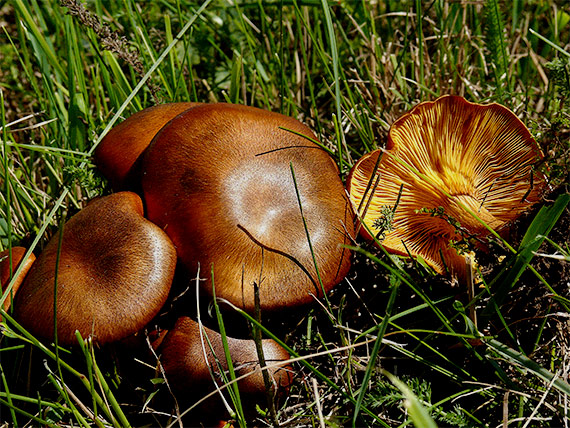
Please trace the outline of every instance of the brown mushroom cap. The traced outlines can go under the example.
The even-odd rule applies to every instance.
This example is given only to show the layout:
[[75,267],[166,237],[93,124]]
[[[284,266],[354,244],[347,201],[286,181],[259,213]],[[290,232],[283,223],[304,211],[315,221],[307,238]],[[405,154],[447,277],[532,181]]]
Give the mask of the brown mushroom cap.
[[[215,389],[208,366],[209,365],[219,386],[224,384],[216,359],[224,371],[228,369],[221,334],[203,326],[204,348],[202,342],[199,323],[187,317],[182,317],[177,321],[173,330],[169,331],[159,347],[160,361],[169,384],[178,397],[193,400],[200,399]],[[226,337],[236,378],[260,368],[255,342],[251,340]],[[266,403],[265,396],[266,392],[262,372],[258,371],[237,382],[244,405],[251,408],[256,404]],[[273,394],[287,394],[292,381],[292,369],[290,365],[286,365],[267,369],[273,384]],[[268,366],[283,361],[287,361],[290,357],[286,350],[271,339],[262,339],[262,347],[265,361]],[[206,402],[202,408],[210,413],[222,410],[214,398]],[[220,418],[225,415],[217,414]],[[207,362],[204,351],[206,350]]]
[[[363,156],[354,166],[347,181],[350,197],[357,208],[365,226],[360,229],[370,239],[369,229],[373,234],[383,232],[382,246],[396,254],[420,256],[438,272],[443,274],[445,267],[456,272],[465,262],[449,244],[461,240],[463,236],[452,223],[458,222],[466,233],[476,235],[486,235],[489,231],[463,207],[468,208],[493,229],[499,228],[519,215],[532,204],[538,201],[545,182],[542,175],[532,169],[543,156],[527,128],[509,109],[497,104],[475,104],[457,96],[443,96],[435,101],[421,103],[395,122],[389,131],[387,151],[383,153],[376,172],[374,168],[380,154],[378,150]],[[387,210],[396,208],[390,230],[381,231],[378,226]],[[366,189],[373,174],[381,176],[373,192]],[[402,185],[403,189],[397,207],[396,202]],[[444,215],[434,215],[439,209],[441,214],[441,207]]]
[[198,104],[189,102],[187,103],[171,103],[148,108],[131,116],[108,132],[96,149],[94,155],[95,163],[114,189],[123,190],[137,185],[138,178],[132,176],[138,174],[133,169],[139,156],[146,148],[158,131],[170,120],[182,112]]
[[[176,252],[170,240],[163,231],[143,217],[142,201],[135,193],[121,192],[94,200],[65,224],[60,250],[58,233],[51,239],[30,270],[16,297],[15,306],[15,318],[33,334],[46,339],[54,339],[54,285],[57,279],[57,331],[59,344],[76,344],[75,331],[79,330],[83,337],[91,335],[99,343],[106,343],[124,338],[143,328],[158,312],[166,300],[173,278],[176,261]],[[59,249],[59,267],[56,280],[56,264]]]
[[22,262],[25,263],[19,275],[14,281],[10,294],[4,302],[3,308],[6,312],[10,308],[12,301],[25,277],[35,260],[33,252],[24,262],[23,258],[27,250],[23,247],[13,247],[0,252],[0,281],[2,293],[4,292],[12,279],[12,277]]
[[[315,138],[309,128],[292,118],[250,107],[226,104],[205,104],[190,109],[179,115],[159,132],[143,155],[142,163],[144,196],[150,219],[164,229],[174,242],[179,258],[194,273],[200,263],[204,289],[212,293],[210,269],[213,265],[216,295],[248,310],[254,307],[253,282],[259,284],[262,309],[275,309],[312,302],[311,294],[322,296],[299,205],[300,200],[325,293],[341,281],[349,269],[351,253],[342,246],[349,243],[348,234],[353,234],[353,215],[335,164],[325,151],[312,142],[296,133]],[[299,195],[298,199],[290,167],[294,169]]]

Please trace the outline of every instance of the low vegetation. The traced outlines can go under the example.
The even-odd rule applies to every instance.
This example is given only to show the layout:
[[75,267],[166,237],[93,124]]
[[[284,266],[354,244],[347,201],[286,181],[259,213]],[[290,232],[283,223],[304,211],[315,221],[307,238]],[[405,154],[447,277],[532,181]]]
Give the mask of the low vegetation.
[[[570,112],[570,10],[566,1],[448,1],[206,0],[146,1],[10,0],[0,8],[0,186],[0,250],[19,244],[39,252],[62,223],[92,198],[112,191],[92,163],[92,153],[106,132],[125,117],[153,104],[178,101],[225,102],[245,104],[287,114],[309,125],[333,154],[344,179],[360,156],[384,145],[390,124],[416,104],[446,94],[458,94],[473,102],[498,102],[513,110],[530,129],[546,157],[537,169],[548,177],[549,185],[540,202],[510,227],[507,236],[489,238],[486,251],[477,251],[473,294],[418,262],[392,256],[360,239],[354,243],[354,262],[348,277],[322,302],[297,312],[263,318],[259,329],[285,345],[296,362],[292,392],[272,411],[259,407],[255,416],[243,421],[238,412],[236,425],[336,426],[568,426],[570,389],[570,214],[569,210]],[[61,348],[42,343],[22,329],[8,311],[0,324],[0,419],[8,426],[175,426],[196,424],[172,398],[164,379],[155,371],[155,356],[133,354],[126,345],[99,348],[86,341],[78,348]],[[257,321],[222,306],[219,318],[231,334]],[[205,304],[201,315],[216,322],[216,312]],[[233,410],[241,405],[227,398]]]

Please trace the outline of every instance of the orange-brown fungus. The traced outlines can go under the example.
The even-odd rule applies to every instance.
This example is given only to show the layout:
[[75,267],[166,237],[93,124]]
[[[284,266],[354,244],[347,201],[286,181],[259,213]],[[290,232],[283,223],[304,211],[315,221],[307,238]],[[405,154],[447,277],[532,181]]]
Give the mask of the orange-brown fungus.
[[[359,160],[352,170],[347,183],[351,199],[357,208],[363,223],[360,231],[369,238],[371,234],[378,235],[384,248],[398,254],[420,256],[440,274],[447,270],[458,273],[465,261],[449,243],[459,241],[466,235],[485,235],[489,231],[475,216],[495,230],[513,219],[538,200],[545,183],[543,175],[534,171],[534,166],[543,156],[527,128],[509,109],[497,104],[482,105],[469,102],[459,96],[443,96],[435,101],[421,103],[394,123],[389,132],[387,147],[375,169],[381,150],[371,152]],[[392,220],[386,218],[392,211]]]
[[207,293],[214,294],[211,279],[213,273],[216,295],[250,311],[254,310],[254,283],[259,286],[260,306],[262,310],[278,310],[310,303],[330,290],[344,278],[350,266],[350,251],[344,247],[353,233],[353,216],[335,163],[327,153],[303,135],[317,139],[309,128],[293,118],[251,107],[221,103],[199,105],[178,115],[160,130],[141,157],[142,185],[149,220],[165,230],[176,247],[178,258],[193,276],[200,270],[206,279],[200,284]]
[[[13,298],[30,268],[35,261],[35,257],[32,253],[25,261],[24,258],[27,249],[22,247],[12,247],[11,252],[8,248],[0,253],[0,281],[2,294],[4,293],[12,280],[14,283],[10,292],[3,304],[3,308],[6,312],[10,308]],[[13,276],[22,263],[24,264],[18,276],[13,280]]]
[[[221,372],[228,370],[228,363],[226,359],[222,335],[208,328],[201,326],[195,321],[187,317],[181,317],[177,321],[173,330],[167,333],[158,350],[161,364],[172,391],[181,403],[192,403],[202,398],[215,388],[215,383],[221,386],[225,383]],[[265,405],[267,394],[258,356],[257,348],[254,340],[233,338],[228,336],[226,338],[229,353],[237,377],[246,376],[238,381],[238,385],[246,414],[254,415],[256,405]],[[287,351],[272,339],[262,339],[261,346],[266,364],[268,376],[274,398],[284,397],[288,394],[293,378],[291,365],[286,362],[290,357]],[[220,418],[228,417],[218,396],[214,396],[203,403],[200,407],[202,413]]]
[[100,171],[109,181],[115,190],[136,189],[139,184],[140,177],[138,177],[137,160],[160,129],[172,119],[184,111],[199,104],[188,102],[186,103],[173,103],[154,106],[138,112],[110,130],[96,149],[94,155],[94,160]]
[[[16,296],[14,306],[14,318],[31,333],[46,340],[53,340],[57,328],[58,344],[72,345],[77,343],[75,332],[79,331],[84,338],[90,336],[100,344],[114,342],[140,331],[159,311],[167,299],[174,273],[176,262],[176,251],[171,241],[162,230],[143,217],[143,203],[139,196],[130,192],[120,192],[93,200],[83,209],[66,222],[60,242],[59,233],[52,237],[30,269]],[[54,315],[54,301],[58,302]],[[57,314],[57,326],[53,321]]]

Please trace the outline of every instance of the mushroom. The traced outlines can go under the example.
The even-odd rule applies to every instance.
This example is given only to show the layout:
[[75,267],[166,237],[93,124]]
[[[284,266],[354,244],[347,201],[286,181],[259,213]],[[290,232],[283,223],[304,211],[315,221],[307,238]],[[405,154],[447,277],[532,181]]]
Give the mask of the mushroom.
[[[177,320],[173,330],[169,331],[158,349],[160,363],[164,371],[169,386],[177,398],[189,403],[193,400],[199,400],[215,389],[215,382],[220,388],[224,383],[220,369],[226,373],[228,368],[221,335],[208,327],[201,326],[195,321],[187,317],[182,317]],[[250,374],[238,381],[239,392],[247,411],[251,412],[256,404],[266,403],[266,388],[260,367],[256,345],[253,340],[226,337],[231,360],[237,377]],[[277,398],[287,394],[292,381],[292,368],[288,363],[267,369],[270,379],[272,396]],[[270,339],[262,339],[262,348],[265,361],[268,366],[287,361],[290,357],[287,351],[276,342]],[[213,397],[200,406],[202,411],[218,418],[225,417],[220,400]]]
[[177,115],[199,103],[186,102],[188,103],[173,103],[160,105],[148,108],[133,115],[109,131],[95,150],[94,157],[95,163],[114,189],[119,190],[136,188],[139,182],[137,166],[137,160],[155,135],[166,123]]
[[[545,182],[544,176],[534,170],[535,164],[542,159],[542,154],[531,134],[521,121],[506,107],[494,103],[486,105],[471,103],[458,96],[443,96],[432,102],[421,103],[397,120],[390,128],[386,151],[377,150],[363,156],[354,166],[347,181],[347,188],[363,225],[360,230],[367,239],[377,234],[384,248],[397,254],[421,257],[440,274],[447,269],[457,274],[464,269],[465,261],[450,244],[472,236],[489,234],[487,227],[499,229],[518,216],[531,205],[538,201]],[[484,222],[485,226],[475,216]]]
[[76,342],[75,331],[79,331],[84,338],[90,335],[100,344],[119,340],[139,331],[157,314],[166,300],[171,284],[176,263],[176,253],[171,241],[162,230],[144,218],[142,202],[139,196],[130,192],[121,192],[94,200],[65,223],[60,247],[59,233],[52,237],[28,273],[15,300],[15,318],[33,334],[46,339],[54,339],[54,299],[57,298],[57,335],[59,344],[68,345]]
[[208,293],[212,293],[210,268],[213,272],[216,295],[250,311],[254,308],[253,282],[259,285],[261,308],[270,310],[304,304],[327,292],[346,276],[350,263],[350,252],[343,245],[348,243],[353,231],[353,216],[335,163],[324,150],[312,141],[315,137],[309,128],[292,118],[251,107],[227,104],[203,104],[187,110],[174,118],[160,130],[142,156],[142,186],[149,219],[165,230],[176,246],[178,257],[191,272],[196,273],[199,265],[208,271],[207,280],[201,283]]
[[22,269],[16,279],[13,280],[13,284],[9,295],[4,302],[3,307],[4,311],[8,311],[17,292],[22,282],[35,260],[35,257],[33,253],[26,259],[24,259],[26,248],[17,246],[0,252],[0,281],[2,293],[4,293],[21,263],[23,263]]

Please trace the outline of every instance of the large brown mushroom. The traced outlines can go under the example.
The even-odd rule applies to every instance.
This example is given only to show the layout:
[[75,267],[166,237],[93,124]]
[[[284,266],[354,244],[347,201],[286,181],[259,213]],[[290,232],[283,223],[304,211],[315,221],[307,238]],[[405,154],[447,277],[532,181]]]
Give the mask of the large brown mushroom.
[[[222,372],[229,378],[228,367],[221,334],[203,326],[201,332],[199,323],[187,317],[182,317],[177,321],[173,330],[168,332],[158,349],[160,361],[170,387],[178,398],[186,403],[201,399],[216,388],[216,383],[220,388],[224,383]],[[250,374],[237,383],[246,411],[253,411],[255,404],[266,405],[266,388],[261,370],[256,346],[253,340],[226,337],[236,377]],[[287,351],[271,339],[262,339],[262,346],[265,363],[268,367],[271,394],[276,398],[287,393],[292,381],[292,367],[288,364],[275,366],[275,364],[289,360],[290,356]],[[226,416],[217,395],[205,401],[200,409],[221,419]]]
[[[0,281],[2,293],[5,292],[11,280],[13,280],[12,288],[3,305],[3,309],[6,311],[10,308],[12,301],[25,277],[35,260],[35,257],[33,253],[25,260],[24,259],[26,248],[17,246],[0,252]],[[14,280],[13,275],[15,274],[21,263],[24,263],[18,276]]]
[[185,102],[187,103],[173,103],[154,106],[141,111],[131,116],[109,131],[95,150],[94,159],[96,164],[115,190],[136,189],[140,180],[137,160],[149,144],[158,131],[169,121],[177,115],[199,103]]
[[50,340],[54,338],[54,299],[57,298],[57,336],[60,344],[76,344],[75,330],[79,331],[83,337],[91,336],[100,344],[122,339],[142,329],[158,312],[166,300],[174,273],[176,258],[175,250],[170,240],[162,230],[144,218],[142,202],[139,196],[130,192],[121,192],[94,200],[65,223],[60,247],[59,233],[53,236],[29,271],[16,297],[15,304],[15,318],[34,335]]
[[469,237],[488,234],[488,229],[479,219],[491,228],[498,229],[514,219],[531,205],[538,201],[545,182],[543,175],[534,169],[542,154],[528,129],[509,109],[496,103],[485,105],[471,103],[458,96],[444,96],[434,101],[421,103],[394,123],[389,132],[386,152],[377,150],[363,156],[354,166],[347,181],[349,193],[363,224],[360,230],[367,238],[378,234],[383,246],[394,253],[421,257],[439,273],[446,271],[461,272],[465,263],[452,244]]
[[174,242],[179,258],[190,271],[196,273],[199,265],[206,280],[202,284],[208,293],[212,292],[210,271],[213,267],[216,295],[248,310],[254,307],[253,282],[259,285],[261,306],[264,310],[282,308],[308,303],[340,282],[349,269],[350,253],[343,245],[349,243],[349,236],[353,234],[353,216],[334,162],[324,150],[310,140],[315,138],[310,129],[292,118],[250,107],[227,104],[204,104],[192,108],[177,116],[161,129],[142,156],[142,185],[149,219],[164,229]]

